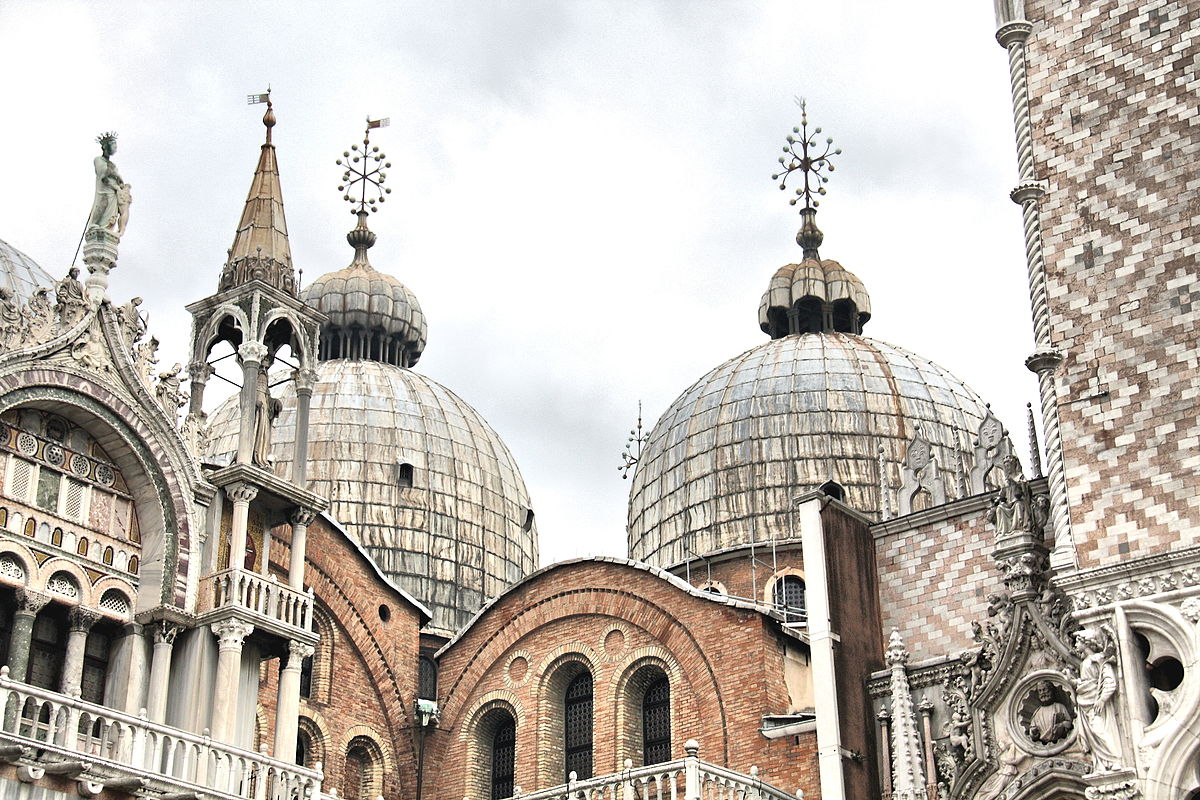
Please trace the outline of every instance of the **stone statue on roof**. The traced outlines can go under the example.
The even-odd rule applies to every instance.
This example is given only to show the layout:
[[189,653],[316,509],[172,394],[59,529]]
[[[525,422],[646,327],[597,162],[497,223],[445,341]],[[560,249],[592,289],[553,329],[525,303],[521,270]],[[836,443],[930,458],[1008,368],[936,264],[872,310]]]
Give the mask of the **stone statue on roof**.
[[123,233],[128,217],[128,208],[131,201],[130,186],[123,181],[117,168],[111,157],[116,151],[116,134],[108,131],[97,138],[103,152],[93,160],[96,177],[95,196],[89,217],[88,230],[98,229],[112,232],[119,238]]

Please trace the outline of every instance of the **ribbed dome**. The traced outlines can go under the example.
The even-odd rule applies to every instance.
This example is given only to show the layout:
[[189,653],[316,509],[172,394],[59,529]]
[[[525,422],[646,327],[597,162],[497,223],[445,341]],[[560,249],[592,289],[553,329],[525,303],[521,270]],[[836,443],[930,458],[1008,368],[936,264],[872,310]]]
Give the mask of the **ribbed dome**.
[[[405,366],[416,364],[427,342],[427,324],[416,296],[400,280],[376,270],[368,264],[356,262],[345,268],[322,276],[302,290],[302,300],[330,317],[323,331],[331,341],[336,335],[350,337],[363,334],[376,334],[374,346],[368,336],[367,352],[357,357]],[[407,358],[387,357],[387,350],[402,352]],[[371,346],[382,350],[376,355],[369,354]]]
[[32,297],[35,290],[40,287],[53,287],[56,281],[28,256],[19,250],[0,239],[0,285],[12,290],[17,300],[25,303]]
[[[528,494],[516,463],[499,436],[474,409],[447,388],[411,370],[372,361],[333,360],[321,363],[311,403],[308,488],[331,499],[330,513],[362,544],[383,572],[432,609],[434,626],[450,632],[464,624],[485,601],[538,567],[538,541]],[[275,427],[274,453],[277,473],[290,476],[296,398],[290,381],[280,395],[284,407]],[[213,454],[228,454],[237,450],[237,397],[224,403],[212,417]]]
[[775,339],[794,333],[829,332],[861,333],[862,327],[871,317],[870,297],[863,283],[852,273],[842,267],[837,261],[808,257],[798,264],[788,264],[776,271],[760,303],[759,316],[760,328]]
[[747,351],[712,370],[681,395],[655,425],[640,458],[631,489],[628,532],[630,557],[666,567],[693,553],[703,553],[732,546],[798,536],[790,512],[794,496],[831,480],[844,487],[846,503],[871,516],[880,510],[879,449],[881,445],[890,470],[889,485],[898,487],[900,466],[917,422],[932,445],[944,478],[953,486],[960,454],[968,468],[973,462],[972,442],[987,409],[977,394],[944,369],[898,347],[851,334],[815,333],[775,339]]
[[319,357],[324,360],[337,359],[372,360],[403,367],[411,367],[417,363],[427,342],[427,324],[415,294],[396,278],[375,270],[369,262],[368,251],[376,242],[376,236],[366,225],[367,212],[360,211],[358,225],[347,234],[347,240],[356,252],[349,267],[321,276],[302,291],[301,296],[306,303],[328,315],[328,322],[322,327]]

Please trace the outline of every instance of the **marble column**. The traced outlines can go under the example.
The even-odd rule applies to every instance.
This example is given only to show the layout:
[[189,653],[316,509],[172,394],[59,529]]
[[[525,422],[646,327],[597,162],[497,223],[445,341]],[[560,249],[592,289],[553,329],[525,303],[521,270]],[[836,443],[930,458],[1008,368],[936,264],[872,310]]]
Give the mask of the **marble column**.
[[26,682],[34,621],[38,613],[51,599],[48,595],[26,589],[17,589],[16,594],[16,609],[10,637],[8,664],[10,679]]
[[135,622],[129,622],[123,628],[123,636],[122,647],[127,653],[129,671],[126,677],[123,711],[136,716],[144,705],[142,694],[146,683],[146,670],[144,640],[144,626]]
[[247,537],[248,517],[248,510],[250,502],[254,500],[258,492],[258,488],[243,482],[236,482],[225,487],[225,492],[233,502],[229,548],[229,558],[225,568],[242,568],[244,564]]
[[189,364],[188,370],[190,382],[190,397],[189,414],[203,415],[203,397],[207,381],[214,369],[204,361],[196,361]]
[[153,624],[153,646],[149,684],[147,696],[147,717],[154,722],[165,722],[171,663],[174,642],[182,627],[163,620]]
[[211,629],[218,638],[218,659],[214,689],[211,734],[215,740],[228,744],[234,744],[237,725],[241,657],[244,640],[253,630],[252,624],[236,619],[226,619],[211,625]]
[[307,528],[315,517],[315,512],[306,508],[297,508],[292,513],[290,518],[292,529],[289,569],[289,586],[298,591],[303,591],[304,586],[306,543]]
[[243,382],[240,394],[240,424],[239,441],[236,462],[240,464],[252,464],[255,433],[255,408],[261,363],[267,354],[266,346],[257,342],[245,342],[237,349],[243,371]]
[[87,638],[92,627],[100,618],[99,612],[77,607],[69,612],[69,630],[61,675],[60,688],[61,692],[69,696],[79,695],[81,691],[85,649]]
[[289,641],[288,662],[280,674],[277,699],[275,735],[273,755],[277,759],[291,763],[295,756],[298,728],[300,679],[303,660],[313,655],[314,647],[297,641]]
[[303,487],[306,481],[308,454],[310,404],[317,377],[316,371],[303,369],[293,372],[297,402],[294,437],[294,451],[292,469],[292,482],[297,485]]

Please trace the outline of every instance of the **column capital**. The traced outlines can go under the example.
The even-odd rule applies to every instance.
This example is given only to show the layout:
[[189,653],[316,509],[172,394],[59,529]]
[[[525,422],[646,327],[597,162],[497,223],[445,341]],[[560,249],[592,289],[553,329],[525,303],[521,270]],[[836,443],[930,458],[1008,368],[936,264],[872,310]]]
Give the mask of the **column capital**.
[[93,610],[80,607],[75,607],[68,612],[69,630],[73,632],[87,632],[92,628],[95,623],[101,619],[101,614]]
[[1030,180],[1021,183],[1011,190],[1009,196],[1014,203],[1021,205],[1029,201],[1034,201],[1039,200],[1046,195],[1048,190],[1044,181],[1038,180]]
[[295,389],[298,394],[304,393],[311,394],[316,384],[318,377],[317,371],[310,369],[296,369],[292,374],[295,386]]
[[266,357],[268,350],[266,346],[258,342],[245,342],[238,347],[238,353],[239,357],[243,363],[248,362],[260,363]]
[[315,650],[313,646],[303,642],[292,640],[288,643],[289,653],[289,658],[286,667],[288,669],[300,669],[302,664],[303,659],[310,657],[314,654]]
[[303,507],[298,507],[290,513],[289,518],[292,525],[308,527],[313,522],[317,514],[315,510]]
[[15,591],[17,603],[17,613],[24,613],[34,615],[40,611],[51,599],[49,595],[25,588],[20,588]]
[[202,383],[206,382],[213,372],[213,367],[205,361],[194,361],[189,364],[188,369],[189,379],[193,382]]
[[255,499],[259,491],[257,487],[245,482],[236,482],[223,487],[227,495],[235,503],[240,502],[249,503]]
[[171,647],[179,633],[183,630],[183,626],[163,620],[158,620],[153,626],[154,645],[165,644]]
[[219,639],[219,650],[241,650],[244,640],[255,628],[250,623],[231,618],[210,624],[210,628]]
[[1032,372],[1040,374],[1045,371],[1055,372],[1064,359],[1063,353],[1055,348],[1037,351],[1029,356],[1025,361],[1026,367]]
[[1006,49],[1015,44],[1022,44],[1026,41],[1032,30],[1032,25],[1025,19],[1016,19],[1006,23],[999,27],[996,33],[996,38],[999,44]]

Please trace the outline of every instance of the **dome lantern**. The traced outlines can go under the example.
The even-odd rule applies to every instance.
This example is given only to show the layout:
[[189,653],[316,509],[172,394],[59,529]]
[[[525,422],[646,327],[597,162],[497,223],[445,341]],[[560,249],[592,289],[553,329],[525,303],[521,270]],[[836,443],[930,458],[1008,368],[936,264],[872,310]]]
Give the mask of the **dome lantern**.
[[367,219],[384,202],[391,189],[383,187],[390,164],[378,146],[370,145],[369,130],[387,125],[387,120],[368,120],[362,145],[352,145],[336,163],[344,168],[339,188],[359,222],[345,237],[355,252],[352,261],[346,268],[321,276],[302,291],[303,300],[329,316],[320,337],[320,358],[325,359],[371,360],[408,368],[417,364],[426,342],[427,330],[425,318],[415,295],[398,279],[378,271],[369,263],[368,250],[376,243],[377,235],[368,228]]
[[815,221],[820,196],[826,195],[827,173],[835,170],[831,157],[842,154],[841,148],[834,148],[832,136],[819,143],[820,126],[809,131],[804,100],[799,102],[802,112],[801,125],[793,128],[779,161],[784,170],[772,175],[772,180],[780,180],[779,188],[786,191],[788,179],[795,174],[802,176],[803,183],[788,202],[794,206],[804,201],[800,213],[802,223],[795,239],[804,252],[800,264],[788,264],[777,270],[762,298],[759,314],[760,328],[774,339],[805,333],[841,333],[860,334],[865,323],[871,316],[869,295],[861,281],[835,261],[820,258],[819,251],[824,236]]

